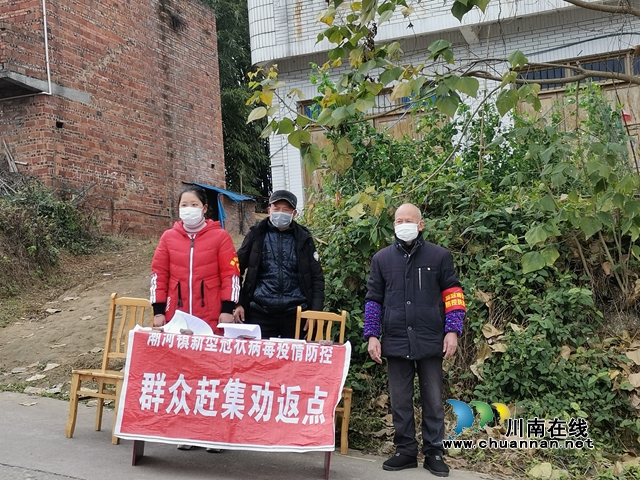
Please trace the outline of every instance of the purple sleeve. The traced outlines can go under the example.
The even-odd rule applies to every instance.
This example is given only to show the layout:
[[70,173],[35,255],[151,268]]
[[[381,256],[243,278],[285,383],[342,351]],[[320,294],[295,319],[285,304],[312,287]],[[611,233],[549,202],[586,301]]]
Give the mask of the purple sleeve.
[[[463,325],[466,312],[463,310],[453,310],[445,314],[445,333],[452,332],[456,332],[458,336],[462,336]],[[366,319],[365,321],[365,329],[366,327]]]
[[374,301],[370,300],[365,302],[364,323],[364,337],[367,341],[371,336],[379,338],[381,334],[381,326],[382,306]]

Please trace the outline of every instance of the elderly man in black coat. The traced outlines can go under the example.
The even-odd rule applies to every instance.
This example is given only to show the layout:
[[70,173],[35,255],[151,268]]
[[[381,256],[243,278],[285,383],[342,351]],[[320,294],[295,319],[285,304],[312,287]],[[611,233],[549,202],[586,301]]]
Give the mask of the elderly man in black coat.
[[420,210],[413,204],[404,204],[396,210],[394,225],[396,240],[393,244],[379,251],[372,259],[370,277],[368,281],[365,307],[364,336],[368,343],[368,352],[373,360],[381,364],[383,355],[387,359],[389,387],[395,435],[396,454],[382,464],[385,470],[398,470],[417,467],[418,443],[416,439],[413,403],[414,377],[418,374],[422,409],[422,450],[425,456],[424,467],[436,476],[448,476],[450,470],[443,459],[444,413],[442,394],[442,360],[455,354],[466,311],[463,291],[457,277],[451,254],[447,249],[425,241],[421,236],[424,225]]

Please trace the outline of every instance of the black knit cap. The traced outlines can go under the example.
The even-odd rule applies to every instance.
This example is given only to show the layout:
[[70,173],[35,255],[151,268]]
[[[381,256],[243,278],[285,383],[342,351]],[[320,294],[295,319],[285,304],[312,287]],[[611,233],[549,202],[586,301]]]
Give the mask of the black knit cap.
[[292,206],[294,210],[297,208],[297,197],[292,193],[286,190],[278,190],[273,192],[269,199],[269,205],[281,200],[285,200]]

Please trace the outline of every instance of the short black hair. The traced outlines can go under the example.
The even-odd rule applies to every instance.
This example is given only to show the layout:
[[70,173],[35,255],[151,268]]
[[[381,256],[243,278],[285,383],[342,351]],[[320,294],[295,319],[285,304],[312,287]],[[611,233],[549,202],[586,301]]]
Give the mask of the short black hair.
[[182,197],[184,193],[191,193],[195,194],[198,198],[204,205],[208,205],[208,200],[207,195],[205,189],[199,186],[195,185],[189,185],[182,190],[179,195],[178,200],[179,205]]

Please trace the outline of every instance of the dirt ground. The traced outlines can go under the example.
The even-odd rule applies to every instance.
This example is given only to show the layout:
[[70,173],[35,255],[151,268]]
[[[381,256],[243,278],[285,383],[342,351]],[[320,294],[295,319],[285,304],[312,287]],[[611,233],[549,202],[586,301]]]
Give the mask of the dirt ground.
[[[0,299],[0,310],[3,303],[12,305],[11,315],[7,316],[5,307],[4,326],[0,328],[0,389],[31,393],[47,394],[62,398],[67,398],[72,368],[100,367],[104,343],[110,295],[116,291],[120,296],[149,297],[150,264],[157,241],[117,240],[120,246],[115,251],[90,255],[63,258],[58,273],[58,281],[50,282],[58,286],[29,291],[13,299]],[[243,237],[238,237],[233,240],[237,249],[240,245]]]

